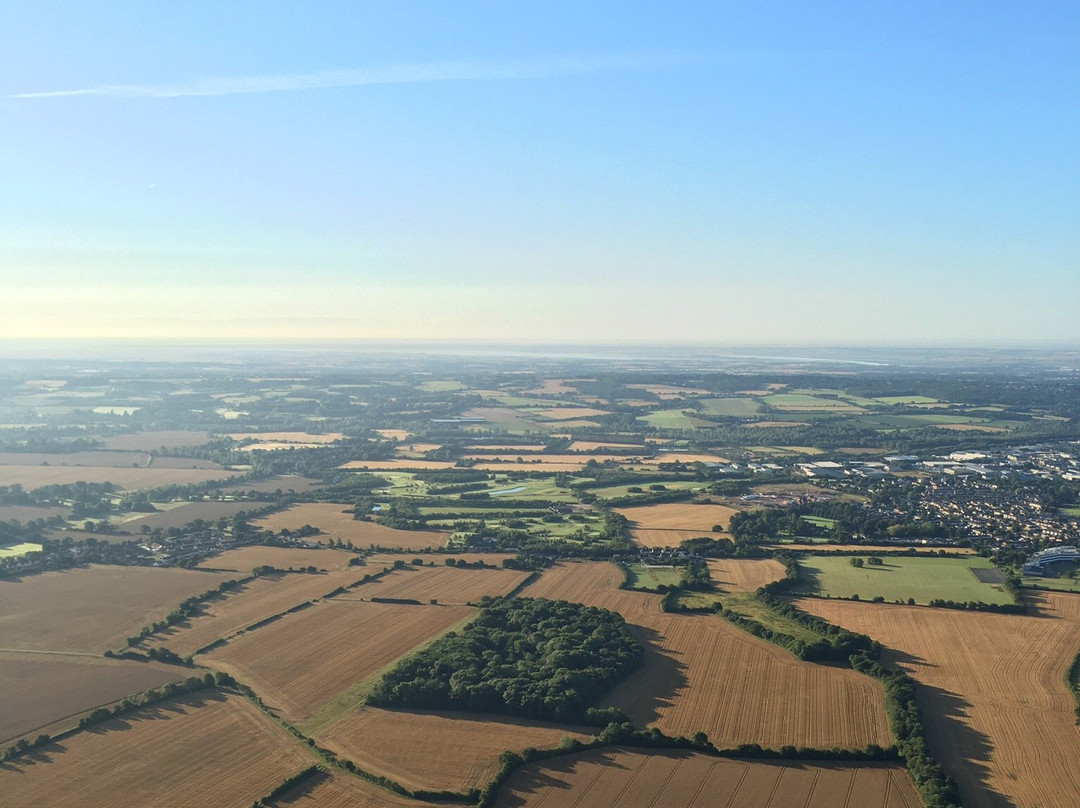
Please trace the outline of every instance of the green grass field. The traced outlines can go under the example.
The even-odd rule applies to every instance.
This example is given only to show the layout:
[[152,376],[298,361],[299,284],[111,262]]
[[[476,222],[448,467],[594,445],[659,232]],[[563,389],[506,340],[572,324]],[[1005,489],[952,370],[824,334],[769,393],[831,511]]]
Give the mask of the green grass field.
[[854,413],[863,412],[862,408],[855,406],[848,401],[838,399],[824,398],[798,393],[781,393],[770,395],[762,400],[776,410],[787,412],[812,411],[847,412]]
[[812,643],[822,639],[818,634],[802,626],[797,622],[781,615],[769,608],[756,599],[752,593],[725,593],[719,598],[724,607],[760,624],[776,632],[790,636],[808,643]]
[[[634,495],[628,489],[632,487],[643,489],[639,496],[644,496],[656,493],[648,488],[653,482],[631,484],[590,489],[589,492],[601,498],[606,499]],[[703,491],[707,488],[706,484],[698,481],[680,480],[662,482],[667,491],[698,490]]]
[[20,543],[10,545],[0,546],[0,558],[21,556],[31,552],[40,552],[43,545],[31,543]]
[[681,570],[674,568],[647,568],[640,564],[632,564],[628,566],[629,576],[629,587],[654,591],[661,585],[669,587],[678,585],[681,577]]
[[930,558],[895,556],[882,556],[883,566],[865,564],[861,568],[852,566],[850,556],[827,557],[812,556],[798,559],[800,583],[795,591],[804,594],[848,598],[858,595],[863,601],[882,596],[888,602],[913,600],[921,605],[937,599],[965,602],[973,601],[997,604],[1009,604],[1015,601],[1000,584],[981,583],[972,572],[972,568],[994,570],[993,565],[986,559],[979,557],[951,558]]
[[826,528],[831,528],[835,526],[836,520],[823,517],[813,516],[801,516],[802,520],[814,526]]
[[1062,514],[1069,516],[1076,517],[1080,517],[1080,507],[1065,507],[1061,509]]
[[1080,579],[1072,578],[1056,578],[1034,577],[1025,576],[1021,578],[1023,586],[1038,589],[1068,592],[1080,592]]
[[929,404],[938,403],[939,399],[918,395],[910,395],[906,396],[895,396],[879,397],[874,400],[886,405],[913,404]]
[[680,410],[660,410],[640,417],[636,420],[642,421],[656,428],[665,429],[696,429],[706,427],[715,427],[715,424],[685,414]]

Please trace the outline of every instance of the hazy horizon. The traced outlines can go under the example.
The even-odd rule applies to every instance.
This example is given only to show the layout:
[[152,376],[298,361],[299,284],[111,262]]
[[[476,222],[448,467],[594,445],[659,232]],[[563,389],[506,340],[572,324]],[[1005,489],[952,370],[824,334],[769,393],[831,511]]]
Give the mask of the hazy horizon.
[[710,4],[556,4],[527,8],[485,3],[413,3],[362,9],[332,1],[278,8],[193,3],[178,7],[135,7],[119,3],[50,8],[0,2],[0,338],[236,341],[449,340],[528,343],[1076,345],[1080,340],[1080,165],[1076,143],[1080,142],[1080,14],[1064,2],[878,6],[765,3],[742,9]]

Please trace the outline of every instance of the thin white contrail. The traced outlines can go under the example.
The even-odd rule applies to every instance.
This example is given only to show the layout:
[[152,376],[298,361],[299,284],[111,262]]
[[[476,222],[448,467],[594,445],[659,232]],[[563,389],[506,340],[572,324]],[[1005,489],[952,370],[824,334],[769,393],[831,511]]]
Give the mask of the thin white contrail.
[[652,69],[699,60],[694,53],[669,53],[624,54],[503,61],[461,61],[405,64],[357,69],[331,70],[297,74],[204,79],[177,85],[104,85],[86,88],[16,93],[9,98],[30,99],[88,96],[147,98],[207,97],[391,84],[464,81],[530,79],[635,69]]

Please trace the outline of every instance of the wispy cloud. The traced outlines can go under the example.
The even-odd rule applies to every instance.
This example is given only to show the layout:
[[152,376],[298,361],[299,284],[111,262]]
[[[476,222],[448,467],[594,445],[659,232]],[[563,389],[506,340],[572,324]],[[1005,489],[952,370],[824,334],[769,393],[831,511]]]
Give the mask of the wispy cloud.
[[17,93],[9,98],[34,99],[85,96],[153,98],[205,97],[299,91],[390,84],[534,79],[627,70],[649,70],[700,60],[700,55],[682,52],[652,52],[587,56],[569,56],[530,60],[486,61],[455,61],[428,63],[412,63],[357,69],[331,70],[294,74],[203,79],[182,84],[162,85],[103,85],[85,88]]

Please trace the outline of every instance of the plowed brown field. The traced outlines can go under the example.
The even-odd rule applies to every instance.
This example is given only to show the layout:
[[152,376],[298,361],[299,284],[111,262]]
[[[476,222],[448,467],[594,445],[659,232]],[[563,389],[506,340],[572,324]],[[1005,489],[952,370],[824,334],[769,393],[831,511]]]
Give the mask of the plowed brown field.
[[358,778],[345,775],[332,775],[324,773],[309,779],[277,799],[267,803],[273,808],[435,808],[434,804],[405,798],[379,788]]
[[716,559],[707,561],[712,580],[721,589],[728,592],[752,592],[764,585],[784,577],[784,566],[777,561],[772,559]]
[[39,574],[17,581],[0,581],[0,649],[7,649],[99,653],[119,646],[142,627],[159,620],[186,598],[215,588],[221,581],[236,577],[232,574],[164,568],[95,566],[89,568]]
[[342,570],[325,574],[295,574],[268,576],[243,584],[240,589],[232,590],[204,604],[202,614],[165,631],[156,633],[146,642],[150,645],[165,646],[181,656],[187,656],[219,639],[227,637],[261,620],[313,599],[319,598],[342,586],[347,586],[362,578],[364,573],[356,570]]
[[395,571],[377,581],[356,589],[341,598],[369,600],[374,597],[413,599],[426,603],[431,599],[435,599],[441,604],[465,604],[475,602],[485,595],[497,596],[506,594],[526,578],[529,573],[508,569],[479,569],[448,567],[409,567]]
[[255,689],[266,702],[281,710],[284,717],[293,721],[309,716],[320,706],[422,643],[472,614],[473,608],[457,606],[413,606],[329,600],[283,618],[251,633],[239,636],[224,646],[199,657],[205,664],[228,672]]
[[310,525],[324,531],[316,539],[324,542],[333,539],[353,542],[355,547],[366,548],[373,544],[381,547],[410,550],[439,547],[444,544],[449,534],[435,531],[411,531],[394,529],[376,523],[354,519],[349,505],[332,503],[303,503],[253,522],[257,527],[274,531],[299,529],[305,525]]
[[24,489],[32,490],[49,485],[64,485],[81,481],[94,483],[111,482],[121,489],[132,490],[142,488],[192,484],[212,480],[219,480],[238,476],[239,472],[223,470],[208,469],[141,467],[114,468],[99,466],[33,466],[1,465],[0,470],[0,485],[21,484]]
[[613,805],[622,808],[861,808],[918,808],[923,804],[914,785],[904,768],[879,764],[773,763],[716,758],[684,751],[654,751],[606,750],[585,753],[522,767],[507,780],[495,804],[499,808],[606,808]]
[[798,599],[797,605],[834,623],[870,635],[888,647],[884,659],[904,669],[924,685],[918,690],[933,751],[959,785],[965,804],[998,808],[1071,808],[1080,794],[1080,730],[1075,723],[1074,702],[1062,676],[1080,644],[1080,595],[1047,593],[1027,596],[1037,606],[1040,616],[1019,616],[815,599]]
[[461,791],[470,788],[481,788],[492,779],[499,767],[498,756],[506,749],[520,751],[527,747],[552,747],[564,736],[587,740],[586,734],[569,730],[565,727],[513,718],[465,713],[421,713],[365,708],[349,714],[316,737],[319,743],[354,761],[361,768],[390,778],[412,789]]
[[661,613],[658,596],[615,589],[622,577],[612,564],[600,563],[564,563],[544,572],[539,581],[525,588],[521,595],[567,599],[618,611],[632,626],[646,649],[645,664],[617,687],[603,704],[623,708],[636,724],[654,724],[667,734],[688,736],[703,730],[718,747],[755,743],[776,748],[786,744],[824,748],[835,745],[850,748],[875,743],[885,746],[891,742],[883,706],[884,693],[876,681],[852,671],[798,661],[783,649],[747,634],[713,615]]
[[158,664],[106,659],[102,657],[32,653],[0,652],[0,736],[1,743],[25,734],[35,736],[54,723],[70,718],[65,726],[52,729],[64,729],[77,723],[76,716],[97,707],[172,681],[182,681],[189,673],[178,667]]
[[139,806],[143,808],[204,808],[208,806],[249,805],[284,779],[313,763],[303,748],[243,698],[200,693],[114,719],[7,764],[0,771],[0,791],[4,804],[29,808]]

